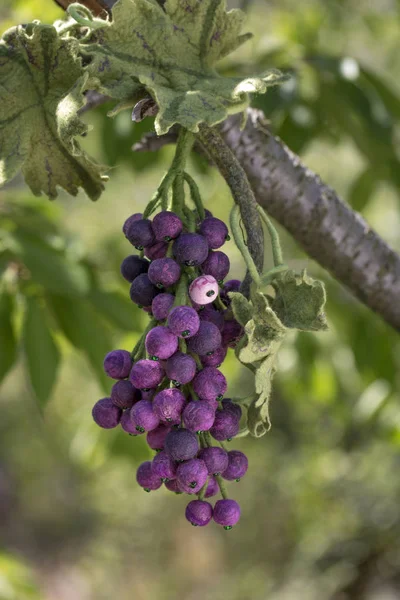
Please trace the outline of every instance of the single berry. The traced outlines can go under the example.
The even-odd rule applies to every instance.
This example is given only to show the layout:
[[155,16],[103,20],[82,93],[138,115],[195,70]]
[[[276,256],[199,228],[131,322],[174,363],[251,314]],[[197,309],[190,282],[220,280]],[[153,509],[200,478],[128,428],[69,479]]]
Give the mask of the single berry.
[[212,497],[216,495],[219,491],[219,488],[218,483],[214,477],[210,477],[209,480],[205,495],[206,498]]
[[185,404],[185,397],[181,391],[175,388],[169,388],[157,393],[153,401],[153,409],[154,411],[162,422],[174,424],[180,424],[182,411]]
[[230,280],[228,280],[224,285],[220,294],[221,299],[226,306],[228,306],[232,303],[228,295],[229,293],[230,292],[239,292],[241,284],[241,281],[234,279]]
[[228,453],[224,449],[217,447],[209,447],[201,450],[197,456],[205,462],[209,475],[219,475],[225,471],[228,467],[229,462],[228,457]]
[[128,377],[132,364],[130,353],[125,350],[114,350],[106,355],[105,359],[103,364],[105,373],[110,377],[114,379],[123,379]]
[[119,423],[122,415],[122,411],[119,407],[115,406],[110,398],[104,398],[96,402],[92,410],[92,415],[93,419],[97,425],[105,429],[110,429],[116,427]]
[[205,526],[211,521],[213,513],[213,509],[211,504],[205,501],[199,500],[193,500],[187,505],[185,513],[186,519],[194,526]]
[[206,305],[211,303],[217,298],[219,289],[217,281],[210,275],[201,275],[194,280],[190,285],[189,290],[190,299],[200,305]]
[[124,409],[131,408],[135,401],[140,401],[140,392],[134,387],[130,381],[126,380],[118,380],[113,386],[111,392],[111,399],[114,404],[120,408]]
[[135,278],[139,275],[147,272],[149,268],[150,264],[147,260],[141,258],[135,255],[130,255],[124,259],[122,263],[120,268],[122,276],[129,282],[132,283]]
[[221,347],[216,350],[210,355],[201,356],[201,362],[204,367],[219,367],[223,362],[225,358],[227,353],[227,348]]
[[154,318],[159,321],[166,319],[174,303],[175,298],[172,294],[168,293],[160,293],[153,299],[151,307]]
[[199,230],[200,232],[206,239],[210,248],[212,249],[216,249],[222,246],[225,242],[228,237],[228,229],[224,222],[214,217],[208,217],[202,221]]
[[151,245],[153,246],[148,246],[144,249],[144,253],[147,258],[152,261],[158,259],[163,258],[166,256],[168,249],[168,244],[164,242],[156,242],[158,243]]
[[151,389],[155,388],[160,384],[164,377],[164,370],[160,363],[152,360],[143,359],[135,363],[130,373],[130,382],[138,389]]
[[182,463],[177,467],[176,476],[180,486],[187,494],[194,494],[198,492],[206,482],[208,475],[207,468],[203,460],[193,458]]
[[161,423],[157,428],[153,430],[148,432],[146,438],[147,443],[151,449],[158,451],[163,450],[164,446],[165,439],[171,429],[167,426]]
[[197,374],[193,381],[193,389],[200,399],[207,401],[212,400],[218,400],[222,398],[227,389],[227,384],[225,376],[220,371],[214,367],[206,367]]
[[150,431],[156,429],[160,423],[160,420],[158,416],[153,410],[153,405],[151,401],[145,400],[141,400],[133,406],[131,410],[131,420],[135,423],[136,429],[138,433],[142,433]]
[[178,237],[181,233],[183,227],[181,219],[174,212],[168,211],[162,211],[155,216],[153,220],[153,228],[156,240],[160,242],[162,241],[167,242]]
[[217,501],[214,507],[214,511],[213,516],[215,522],[223,526],[228,529],[232,528],[240,519],[240,507],[238,503],[234,500],[230,499],[224,499]]
[[165,366],[166,376],[177,385],[184,385],[192,381],[196,373],[197,366],[195,360],[189,355],[181,352],[177,352],[167,360]]
[[177,464],[167,455],[165,451],[161,451],[153,458],[152,465],[152,469],[154,474],[159,477],[163,480],[172,480],[176,478]]
[[130,290],[130,297],[133,302],[139,305],[147,307],[151,305],[153,300],[160,291],[150,280],[147,273],[143,273],[134,279],[131,285]]
[[132,215],[124,222],[124,224],[122,230],[125,237],[127,236],[127,232],[132,224],[135,222],[143,219],[143,217],[142,213],[136,213]]
[[239,423],[240,419],[233,413],[229,411],[225,410],[217,410],[216,412],[214,424],[210,431],[211,434],[216,440],[221,441],[230,439],[236,436],[239,431]]
[[125,234],[130,243],[139,249],[141,249],[144,247],[151,246],[155,241],[155,239],[151,221],[148,219],[140,219],[132,222],[127,226]]
[[242,415],[242,410],[240,406],[232,401],[231,399],[227,398],[225,398],[222,402],[222,406],[224,411],[227,411],[232,413],[236,415],[236,416],[240,421],[240,419]]
[[241,452],[236,450],[228,451],[228,464],[226,469],[222,473],[223,478],[227,480],[237,480],[243,477],[246,473],[248,469],[248,460],[245,454]]
[[209,304],[202,310],[199,315],[201,320],[211,322],[217,326],[220,331],[222,331],[224,324],[224,316],[222,312],[217,310],[211,305]]
[[155,286],[168,287],[172,286],[179,281],[181,273],[181,269],[178,263],[171,258],[161,258],[153,261],[150,265],[148,272],[149,279]]
[[185,426],[189,431],[196,432],[208,431],[213,425],[215,418],[215,411],[207,402],[200,400],[192,401],[187,404],[183,411],[183,421]]
[[152,468],[152,462],[146,461],[139,466],[137,470],[136,477],[138,484],[147,491],[156,490],[160,488],[162,484],[161,478],[154,474]]
[[202,264],[207,257],[208,253],[208,244],[205,238],[201,235],[194,233],[185,233],[180,235],[173,245],[173,252],[174,256],[179,263],[188,266],[198,266]]
[[184,492],[183,491],[180,487],[178,482],[177,479],[172,479],[174,480],[169,480],[164,482],[165,487],[170,491],[175,493],[177,494],[181,494]]
[[200,356],[206,355],[213,352],[221,346],[222,339],[219,329],[212,323],[205,321],[200,321],[200,326],[198,331],[195,336],[191,337],[188,341],[188,348],[190,352],[194,352]]
[[120,424],[122,429],[127,433],[135,436],[139,434],[139,432],[137,431],[135,422],[131,419],[131,412],[129,409],[124,411],[121,417]]
[[167,327],[159,325],[150,330],[146,336],[145,343],[146,350],[152,360],[157,359],[166,360],[176,352],[178,348],[178,337]]
[[168,327],[178,336],[185,339],[190,338],[198,332],[200,325],[200,319],[196,311],[192,308],[188,306],[178,306],[173,308],[168,317]]
[[188,460],[193,458],[197,455],[199,448],[199,444],[197,436],[194,433],[184,429],[173,429],[166,437],[164,445],[164,448],[167,453],[173,460],[180,461]]
[[210,251],[206,260],[201,264],[201,269],[203,273],[212,276],[219,282],[223,281],[228,274],[230,269],[230,263],[229,259],[227,255],[221,251]]
[[235,348],[238,342],[244,334],[244,329],[235,319],[225,321],[223,330],[222,331],[222,345],[226,347],[227,346],[231,348]]

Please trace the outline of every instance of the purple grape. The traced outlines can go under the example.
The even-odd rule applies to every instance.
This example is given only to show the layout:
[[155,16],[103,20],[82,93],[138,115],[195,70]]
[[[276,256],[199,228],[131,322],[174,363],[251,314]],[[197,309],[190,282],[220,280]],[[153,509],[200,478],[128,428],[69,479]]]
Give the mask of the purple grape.
[[167,453],[173,460],[180,461],[192,459],[197,455],[199,448],[199,443],[196,434],[184,429],[173,429],[166,437],[164,445],[164,448]]
[[125,350],[114,350],[107,354],[104,360],[103,364],[105,373],[110,377],[114,379],[123,379],[128,377],[132,365],[131,354]]
[[142,359],[135,363],[130,374],[130,381],[136,388],[144,390],[156,388],[162,381],[164,377],[164,370],[159,362],[146,359]]
[[155,239],[151,221],[148,219],[141,219],[131,222],[126,228],[125,235],[132,245],[134,245],[137,249],[141,250],[145,247],[153,245],[155,241]]
[[[198,220],[196,224],[197,226],[198,227],[199,227],[202,221],[196,209],[193,209],[193,212]],[[205,217],[203,218],[211,217],[214,215],[208,209],[204,209],[204,213]]]
[[167,360],[165,366],[166,376],[176,385],[184,385],[192,381],[196,373],[197,368],[195,360],[189,355],[181,352],[177,352]]
[[190,285],[189,290],[189,294],[192,301],[199,305],[206,305],[211,303],[217,298],[219,289],[218,284],[214,277],[210,275],[201,275],[194,280]]
[[201,362],[204,367],[219,367],[223,362],[225,358],[227,353],[227,348],[221,347],[216,350],[210,355],[206,355],[201,357]]
[[213,517],[215,522],[221,525],[226,529],[230,529],[239,521],[240,517],[240,507],[238,503],[234,500],[230,499],[223,499],[216,502],[214,509]]
[[169,388],[171,389],[166,389],[156,394],[153,401],[153,409],[161,421],[173,424],[180,424],[182,411],[186,401],[182,392],[175,388]]
[[170,491],[175,493],[176,494],[182,494],[183,492],[180,487],[178,482],[177,479],[172,479],[174,480],[169,480],[164,482],[165,487]]
[[225,376],[220,371],[214,367],[206,367],[197,374],[193,381],[193,388],[195,392],[201,400],[209,401],[210,400],[221,400],[227,389],[227,384]]
[[228,467],[229,461],[228,457],[228,453],[223,449],[218,447],[209,447],[201,450],[197,456],[205,462],[209,475],[219,475],[225,471]]
[[135,222],[143,219],[143,217],[142,213],[136,213],[132,215],[131,215],[124,223],[122,230],[126,238],[127,231],[128,231],[131,225]]
[[227,346],[231,348],[235,348],[238,342],[244,334],[244,329],[235,319],[225,321],[223,330],[222,331],[222,345]]
[[158,451],[162,450],[164,447],[165,438],[171,430],[170,428],[163,424],[160,424],[157,428],[153,430],[148,432],[146,437],[147,443],[151,449]]
[[141,400],[132,407],[130,416],[138,432],[141,433],[147,432],[156,429],[160,423],[160,420],[157,414],[153,410],[153,405],[151,401],[145,400]]
[[151,282],[158,287],[168,287],[172,286],[179,281],[181,273],[181,269],[177,262],[171,258],[161,258],[155,260],[151,263],[148,271],[148,275]]
[[210,248],[212,249],[216,249],[222,246],[229,238],[229,234],[228,229],[224,222],[218,218],[212,217],[208,217],[203,220],[200,226],[199,231],[206,239]]
[[152,469],[154,474],[162,479],[163,481],[176,479],[177,464],[167,455],[165,451],[161,451],[153,458],[152,465]]
[[130,290],[130,297],[133,302],[139,305],[147,307],[151,306],[153,300],[159,292],[159,290],[150,280],[147,273],[143,273],[134,279],[131,285]]
[[221,346],[222,340],[221,334],[217,327],[212,323],[205,321],[200,321],[200,326],[197,334],[189,339],[187,343],[189,351],[198,354],[200,357],[211,353]]
[[227,411],[233,413],[240,421],[240,419],[242,415],[242,410],[240,406],[232,401],[231,399],[227,398],[225,398],[222,402],[222,406],[224,411]]
[[216,412],[214,424],[210,431],[211,435],[218,441],[229,440],[236,436],[239,431],[239,423],[240,419],[233,413],[229,411],[225,410],[217,410]]
[[120,424],[122,429],[127,433],[134,436],[138,435],[139,432],[136,430],[136,426],[135,422],[131,419],[131,412],[129,409],[124,411],[121,417]]
[[200,319],[196,311],[192,308],[188,306],[176,306],[170,313],[168,317],[168,327],[178,336],[185,339],[190,338],[198,332],[200,325]]
[[218,483],[214,477],[210,477],[209,480],[205,495],[206,498],[212,497],[216,495],[219,491],[219,488]]
[[189,431],[196,432],[208,431],[213,425],[215,418],[215,411],[207,402],[200,400],[196,400],[188,403],[183,411],[183,421],[185,426]]
[[147,272],[149,268],[150,264],[148,261],[135,255],[130,255],[124,259],[122,263],[120,268],[122,276],[129,282],[132,283],[135,278],[139,275]]
[[104,398],[96,402],[92,410],[92,417],[96,424],[102,428],[106,429],[110,429],[116,427],[119,423],[122,415],[122,411],[119,407],[115,406],[110,398]]
[[166,256],[168,249],[168,244],[164,242],[158,242],[149,247],[144,248],[144,253],[147,258],[152,261],[158,259],[163,258]]
[[231,301],[228,295],[229,292],[236,292],[240,291],[241,281],[234,279],[230,280],[228,280],[224,285],[222,291],[220,292],[220,296],[223,302],[226,306],[230,306],[231,302]]
[[153,228],[156,240],[160,242],[162,241],[167,242],[178,237],[181,233],[183,227],[181,219],[174,212],[168,211],[162,211],[155,216],[153,220]]
[[176,475],[180,488],[188,494],[194,494],[198,492],[206,482],[208,475],[207,468],[203,460],[193,458],[182,463],[177,467]]
[[168,293],[161,293],[154,298],[151,306],[153,315],[156,320],[160,321],[166,319],[174,303],[175,298],[172,294]]
[[201,320],[211,322],[217,326],[220,331],[222,331],[224,324],[224,316],[222,312],[217,310],[212,306],[208,305],[202,310],[201,310],[199,315]]
[[173,253],[176,259],[180,264],[184,264],[187,266],[199,266],[204,262],[208,254],[208,244],[205,238],[201,235],[194,233],[185,233],[180,235],[173,245]]
[[152,389],[148,389],[140,390],[141,398],[139,399],[143,400],[147,400],[152,401],[156,392],[154,388]]
[[228,451],[228,464],[226,469],[222,473],[223,478],[227,480],[234,480],[239,481],[246,473],[248,469],[248,460],[245,454],[241,452],[236,450]]
[[193,500],[187,505],[185,513],[186,519],[194,526],[205,526],[211,521],[213,513],[213,509],[211,504],[205,501],[199,500]]
[[111,399],[113,404],[123,409],[131,408],[135,401],[140,401],[140,392],[134,388],[130,381],[126,380],[118,380],[113,386],[111,392]]
[[178,348],[178,337],[167,327],[161,325],[155,327],[148,332],[145,341],[146,351],[153,360],[156,359],[166,360],[176,352]]
[[201,267],[202,273],[213,276],[220,285],[228,274],[230,269],[230,263],[229,259],[227,255],[221,251],[210,251],[206,260],[202,263]]
[[145,491],[149,492],[152,490],[156,490],[160,488],[162,484],[160,477],[153,473],[152,467],[152,463],[150,461],[146,461],[139,466],[137,470],[136,477],[138,483]]

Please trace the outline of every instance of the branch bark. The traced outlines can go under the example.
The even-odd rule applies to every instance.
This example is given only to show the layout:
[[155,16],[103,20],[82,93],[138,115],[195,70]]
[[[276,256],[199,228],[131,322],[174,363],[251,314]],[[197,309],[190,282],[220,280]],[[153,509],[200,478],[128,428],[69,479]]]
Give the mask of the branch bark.
[[[232,116],[221,126],[220,131],[226,142],[239,160],[252,186],[257,202],[292,235],[309,256],[314,259],[344,285],[362,302],[382,317],[390,325],[400,332],[400,256],[369,226],[365,220],[348,205],[314,173],[302,164],[298,156],[291,152],[287,146],[270,132],[262,112],[249,108],[247,125],[242,132],[239,127],[240,116]],[[164,144],[163,138],[148,135],[134,148],[138,150],[155,150]],[[171,135],[167,143],[171,142]]]

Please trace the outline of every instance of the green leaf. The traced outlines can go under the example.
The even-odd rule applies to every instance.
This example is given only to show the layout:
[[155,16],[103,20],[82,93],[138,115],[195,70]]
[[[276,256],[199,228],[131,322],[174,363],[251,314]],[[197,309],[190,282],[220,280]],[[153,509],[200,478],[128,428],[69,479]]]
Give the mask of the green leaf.
[[98,311],[108,320],[114,325],[125,331],[140,331],[142,322],[142,312],[127,298],[118,292],[104,291],[97,289],[91,291],[89,295],[89,299]]
[[11,249],[16,253],[31,273],[32,278],[35,282],[44,286],[47,291],[74,296],[85,294],[89,288],[89,278],[86,269],[78,263],[68,260],[65,255],[57,251],[37,237],[20,231],[13,235],[13,245]]
[[266,358],[262,362],[257,369],[255,382],[257,395],[249,407],[247,414],[247,426],[251,434],[255,437],[261,437],[271,428],[271,424],[269,416],[269,403],[272,386],[272,379],[276,371],[275,362],[279,346],[275,346],[273,352]]
[[253,311],[251,303],[247,299],[244,295],[238,292],[231,292],[227,294],[231,300],[231,305],[234,315],[235,319],[244,327],[252,317]]
[[55,382],[58,370],[60,359],[60,354],[48,325],[48,317],[39,300],[35,297],[27,297],[26,302],[26,310],[23,331],[23,342],[27,363],[30,380],[35,394],[40,402],[41,406],[45,405],[49,398]]
[[72,195],[76,195],[81,186],[93,201],[101,195],[105,178],[102,174],[103,168],[95,164],[81,148],[75,138],[87,133],[88,127],[79,119],[77,112],[85,103],[83,92],[88,83],[88,75],[84,73],[78,53],[80,44],[72,38],[60,39],[54,27],[35,22],[25,26],[13,27],[6,32],[0,42],[0,79],[2,83],[0,90],[1,117],[0,124],[0,185],[9,180],[21,169],[27,183],[36,196],[43,192],[51,198],[57,197],[57,186],[61,186]]
[[118,0],[112,11],[113,22],[95,32],[87,45],[82,44],[83,51],[93,59],[88,67],[91,76],[98,79],[98,90],[120,101],[121,108],[132,105],[145,88],[157,102],[159,109],[155,122],[156,131],[160,135],[165,133],[176,123],[194,132],[198,131],[199,123],[204,122],[211,126],[223,121],[229,114],[243,111],[249,105],[249,93],[264,93],[268,86],[281,82],[284,78],[280,72],[271,70],[258,77],[243,78],[237,77],[222,77],[214,69],[215,63],[238,47],[249,38],[248,34],[240,35],[243,18],[241,11],[233,10],[226,12],[225,0],[184,0],[167,0],[163,7],[155,0]]
[[323,283],[308,276],[307,275],[305,269],[300,276],[295,274],[292,270],[288,270],[279,277],[275,279],[272,284],[276,291],[276,297],[273,303],[274,310],[286,327],[299,329],[305,331],[315,331],[327,329],[326,317],[323,311],[326,301],[326,291]]
[[63,296],[57,295],[50,295],[48,300],[60,327],[67,339],[77,348],[85,353],[95,373],[100,384],[105,392],[108,393],[110,388],[110,380],[105,374],[103,370],[103,363],[105,355],[112,350],[112,344],[109,332],[102,320],[93,309],[89,302],[76,298],[72,301]]
[[12,315],[15,308],[15,297],[6,291],[0,289],[0,382],[2,381],[14,364],[17,356],[17,344],[16,337],[12,321]]

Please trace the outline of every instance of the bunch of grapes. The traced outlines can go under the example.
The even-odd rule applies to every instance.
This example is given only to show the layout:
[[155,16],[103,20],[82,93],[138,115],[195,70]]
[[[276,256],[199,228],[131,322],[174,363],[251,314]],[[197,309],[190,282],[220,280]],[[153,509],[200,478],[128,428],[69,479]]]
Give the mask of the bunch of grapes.
[[[226,396],[227,380],[219,368],[225,358],[228,348],[234,348],[244,331],[232,314],[228,292],[239,290],[240,280],[225,281],[230,267],[229,257],[219,249],[229,238],[227,225],[206,210],[203,221],[193,212],[191,232],[174,211],[162,210],[152,221],[139,214],[134,214],[126,220],[122,230],[127,239],[142,255],[129,255],[121,264],[121,275],[130,283],[130,298],[151,316],[150,324],[131,354],[125,350],[114,350],[105,357],[104,368],[107,375],[116,380],[109,397],[99,400],[93,408],[93,418],[99,426],[108,429],[119,425],[131,436],[146,435],[148,445],[154,452],[153,460],[142,463],[137,470],[137,482],[146,491],[157,490],[163,485],[173,493],[197,495],[186,507],[186,518],[193,526],[205,526],[212,520],[230,530],[240,519],[240,507],[236,501],[227,497],[224,481],[239,481],[247,471],[248,459],[241,451],[227,449],[226,442],[230,442],[239,432],[241,408]],[[223,496],[214,506],[206,500],[219,493]]]

